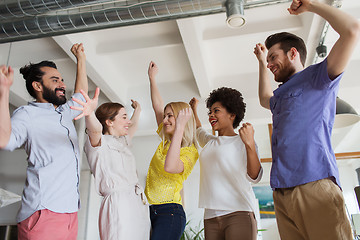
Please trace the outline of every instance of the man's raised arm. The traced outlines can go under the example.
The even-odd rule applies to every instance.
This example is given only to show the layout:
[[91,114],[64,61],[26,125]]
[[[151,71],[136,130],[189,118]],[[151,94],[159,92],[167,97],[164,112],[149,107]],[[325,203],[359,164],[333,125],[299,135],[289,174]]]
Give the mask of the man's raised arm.
[[10,138],[11,130],[11,124],[9,108],[9,98],[10,88],[13,82],[13,78],[14,74],[13,70],[10,66],[8,67],[4,65],[0,66],[0,149],[5,148],[8,143]]
[[303,12],[312,12],[324,18],[333,28],[340,36],[333,47],[329,54],[327,58],[327,62],[328,74],[330,79],[334,79],[343,72],[348,63],[356,45],[360,35],[360,24],[357,19],[338,9],[329,5],[315,1],[305,0],[293,0],[292,4],[288,10],[291,14],[297,15]]
[[84,50],[83,44],[81,43],[79,44],[74,44],[71,49],[72,54],[73,53],[77,60],[77,71],[75,84],[75,88],[74,92],[77,93],[81,91],[79,90],[82,90],[86,93],[88,93],[88,82],[86,70],[86,56]]
[[268,75],[266,56],[267,51],[265,46],[263,44],[259,43],[255,45],[254,52],[258,60],[259,64],[259,85],[258,92],[260,104],[263,108],[270,109],[270,99],[273,95],[273,93]]

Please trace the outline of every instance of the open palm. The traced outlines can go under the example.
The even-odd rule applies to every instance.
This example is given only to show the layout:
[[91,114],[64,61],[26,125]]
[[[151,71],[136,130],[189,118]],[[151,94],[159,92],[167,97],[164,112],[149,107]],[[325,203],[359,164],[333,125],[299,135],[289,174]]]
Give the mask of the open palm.
[[91,100],[90,97],[82,90],[80,90],[80,92],[84,97],[86,101],[87,102],[84,102],[78,99],[74,98],[72,99],[76,102],[82,106],[83,107],[71,106],[71,109],[81,111],[83,112],[80,114],[75,118],[73,119],[77,120],[85,116],[89,116],[92,112],[94,112],[97,107],[98,103],[98,99],[100,91],[99,87],[98,89],[97,87],[93,98]]

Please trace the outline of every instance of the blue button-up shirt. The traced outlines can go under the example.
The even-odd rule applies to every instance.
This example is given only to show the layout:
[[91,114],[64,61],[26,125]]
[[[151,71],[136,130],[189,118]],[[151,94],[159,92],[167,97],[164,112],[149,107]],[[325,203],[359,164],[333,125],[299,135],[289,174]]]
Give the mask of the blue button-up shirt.
[[336,111],[336,97],[338,92],[339,84],[342,74],[332,81],[328,76],[327,69],[327,59],[318,64],[310,66],[302,71],[295,74],[289,80],[274,91],[274,95],[270,100],[270,106],[273,116],[272,155],[273,162],[271,171],[270,182],[272,188],[287,188],[330,177],[334,177],[337,184],[341,186],[338,179],[339,175],[335,156],[331,144],[331,136],[332,128]]
[[[12,132],[9,142],[5,149],[11,151],[24,145],[25,150],[28,155],[28,163],[26,181],[23,192],[22,203],[17,218],[18,222],[23,221],[38,210],[47,209],[59,213],[71,213],[77,211],[80,203],[79,192],[79,170],[80,158],[78,142],[76,130],[73,123],[73,119],[81,112],[69,109],[71,105],[79,105],[70,99],[67,103],[56,108],[51,103],[45,103],[29,102],[28,105],[20,107],[14,111],[11,121]],[[73,96],[84,101],[83,96],[78,93]]]

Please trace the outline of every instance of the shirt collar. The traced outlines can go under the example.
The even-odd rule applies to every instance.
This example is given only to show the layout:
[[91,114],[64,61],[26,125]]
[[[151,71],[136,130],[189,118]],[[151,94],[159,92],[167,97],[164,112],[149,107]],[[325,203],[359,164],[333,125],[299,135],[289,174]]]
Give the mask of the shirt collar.
[[289,77],[287,81],[279,84],[278,87],[280,87],[287,83],[296,76],[305,70],[305,68],[303,69],[302,70],[295,73]]
[[33,101],[32,102],[28,102],[28,106],[29,105],[45,109],[55,110],[59,112],[62,112],[63,110],[63,106],[61,105],[59,106],[55,109],[53,104],[51,103],[41,103]]

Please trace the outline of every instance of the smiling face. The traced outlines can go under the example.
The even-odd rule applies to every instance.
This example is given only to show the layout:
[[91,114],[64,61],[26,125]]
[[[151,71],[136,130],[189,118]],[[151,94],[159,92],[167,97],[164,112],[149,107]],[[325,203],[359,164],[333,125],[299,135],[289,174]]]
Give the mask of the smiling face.
[[229,131],[233,133],[233,124],[235,117],[235,115],[228,112],[225,107],[224,108],[220,102],[215,102],[211,107],[208,114],[209,116],[209,121],[214,131],[218,131],[220,136]]
[[128,130],[131,124],[131,120],[128,117],[125,108],[121,108],[118,113],[115,117],[114,120],[106,120],[106,123],[108,127],[109,131],[108,133],[111,135],[116,136],[123,136],[128,134]]
[[284,83],[296,72],[295,68],[290,60],[289,56],[290,52],[286,53],[280,48],[280,43],[277,43],[270,48],[268,52],[267,58],[267,62],[268,62],[267,66],[273,74],[276,82],[280,82]]
[[55,106],[58,106],[63,104],[66,103],[65,90],[66,92],[66,86],[60,74],[57,69],[49,67],[42,67],[41,69],[44,73],[41,84],[42,88],[42,94],[40,102],[46,102],[51,103]]
[[169,135],[172,136],[175,130],[176,122],[176,118],[174,114],[173,110],[169,104],[165,109],[164,111],[163,126],[164,133]]

